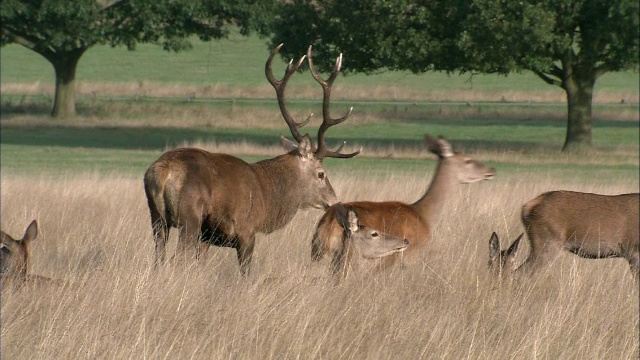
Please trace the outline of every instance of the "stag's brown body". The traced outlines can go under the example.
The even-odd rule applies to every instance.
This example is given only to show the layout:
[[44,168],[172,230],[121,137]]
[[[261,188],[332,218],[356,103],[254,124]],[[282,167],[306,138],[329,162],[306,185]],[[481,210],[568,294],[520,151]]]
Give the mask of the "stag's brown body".
[[[183,241],[195,241],[199,237],[212,245],[242,248],[246,251],[252,251],[254,233],[269,233],[280,228],[289,222],[300,208],[311,206],[321,208],[331,205],[337,201],[335,194],[328,180],[316,178],[316,171],[312,171],[314,181],[324,183],[319,185],[300,182],[300,178],[309,178],[302,171],[315,170],[302,168],[298,149],[289,153],[253,164],[249,164],[238,158],[225,154],[218,154],[192,148],[182,148],[165,152],[145,173],[145,186],[153,224],[160,224],[159,236],[166,238],[169,227],[179,227],[181,232],[181,246],[189,245]],[[161,242],[158,251],[165,253]]]
[[[516,269],[515,266],[511,266],[508,272],[519,271],[532,272],[551,260],[563,249],[585,258],[596,259],[621,257],[627,260],[635,279],[639,277],[640,259],[639,213],[640,201],[640,194],[635,193],[616,195],[606,195],[568,191],[551,191],[542,194],[523,205],[521,217],[530,243],[530,252],[524,263]],[[510,245],[510,250],[503,258],[503,262],[516,256],[521,236]],[[493,235],[490,250],[499,249],[497,235]]]
[[[358,215],[359,220],[368,226],[403,239],[409,239],[409,246],[402,254],[398,253],[390,255],[382,259],[383,266],[387,266],[397,262],[402,258],[402,263],[407,265],[415,262],[424,252],[432,235],[432,228],[435,224],[447,200],[447,196],[453,187],[460,183],[468,183],[493,178],[496,170],[462,154],[453,152],[449,143],[443,138],[435,139],[427,134],[426,139],[430,151],[439,156],[437,168],[429,187],[422,197],[412,204],[395,201],[380,202],[362,201],[345,203],[344,206],[353,208]],[[312,260],[319,260],[323,257],[340,251],[341,245],[342,228],[337,221],[336,210],[332,205],[318,222],[312,242]]]
[[324,138],[327,129],[346,120],[350,113],[339,119],[329,117],[330,90],[341,66],[341,55],[338,59],[332,75],[326,82],[314,71],[311,60],[311,46],[308,52],[309,63],[313,76],[322,85],[324,93],[323,108],[323,122],[318,132],[318,145],[315,149],[308,135],[301,135],[298,129],[308,122],[296,123],[286,109],[284,98],[284,90],[289,79],[302,64],[304,56],[295,64],[290,63],[282,80],[275,80],[271,70],[271,63],[282,44],[270,56],[265,66],[266,77],[276,90],[278,101],[283,116],[297,144],[281,137],[286,154],[252,164],[230,155],[215,153],[193,148],[181,148],[168,151],[149,167],[144,176],[145,190],[150,211],[156,249],[156,264],[164,262],[170,227],[177,227],[180,232],[177,251],[177,257],[197,257],[207,248],[207,244],[236,248],[242,274],[247,274],[254,247],[256,233],[269,233],[282,227],[290,221],[299,209],[311,207],[325,209],[338,200],[322,166],[322,160],[326,157],[348,158],[357,155],[359,151],[348,154],[327,150]]

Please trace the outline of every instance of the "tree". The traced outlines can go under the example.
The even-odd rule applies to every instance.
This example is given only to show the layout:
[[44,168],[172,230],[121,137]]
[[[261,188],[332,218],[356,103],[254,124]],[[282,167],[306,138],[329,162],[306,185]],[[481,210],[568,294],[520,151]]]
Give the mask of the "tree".
[[75,115],[75,85],[76,69],[81,56],[94,45],[124,46],[133,51],[138,43],[151,43],[161,45],[165,50],[178,51],[190,48],[190,37],[196,35],[203,41],[226,37],[231,26],[237,26],[245,36],[255,29],[262,34],[267,34],[273,0],[216,1],[196,0],[54,0],[3,0],[0,6],[0,46],[15,42],[41,55],[52,64],[55,72],[55,96],[52,117],[67,117]]
[[506,74],[526,70],[532,71],[546,83],[561,87],[566,92],[568,109],[566,138],[562,151],[591,145],[591,115],[593,90],[597,79],[606,72],[637,68],[639,47],[639,6],[637,0],[529,0],[515,1],[493,0],[454,1],[437,0],[417,1],[399,0],[395,1],[375,0],[365,2],[354,0],[295,0],[282,5],[275,23],[272,43],[288,41],[282,56],[290,56],[301,51],[311,43],[318,49],[313,50],[325,63],[330,53],[341,52],[348,54],[349,60],[343,70],[369,73],[381,70],[408,70],[417,73],[433,70]]

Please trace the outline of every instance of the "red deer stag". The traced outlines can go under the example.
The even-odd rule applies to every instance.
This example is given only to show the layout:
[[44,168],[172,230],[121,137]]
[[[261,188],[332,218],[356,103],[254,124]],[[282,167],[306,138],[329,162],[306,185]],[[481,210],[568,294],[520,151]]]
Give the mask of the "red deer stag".
[[[384,258],[385,267],[398,261],[402,254],[402,266],[414,263],[426,247],[431,237],[431,231],[447,200],[447,195],[456,184],[463,183],[469,183],[494,178],[496,170],[462,154],[453,152],[450,143],[442,137],[437,139],[427,134],[425,139],[431,152],[438,156],[438,164],[430,186],[421,198],[411,204],[394,201],[380,202],[362,201],[347,203],[343,205],[353,208],[361,221],[369,226],[395,236],[409,240],[410,244],[404,253],[393,254]],[[330,256],[341,250],[342,229],[337,220],[336,206],[331,206],[318,223],[312,242],[312,259],[317,261],[326,255]]]
[[[516,268],[513,260],[517,253],[518,246],[523,234],[516,239],[507,251],[501,251],[497,234],[493,233],[490,242],[490,267],[500,268],[509,262],[502,272],[508,273],[525,271],[531,273],[550,261],[563,249],[584,258],[594,259],[609,258],[623,258],[627,260],[634,278],[638,281],[640,264],[639,209],[640,194],[635,193],[616,195],[605,195],[567,191],[551,191],[542,194],[525,204],[522,209],[521,218],[530,243],[530,251],[528,257],[520,267]],[[501,254],[492,258],[491,254]]]
[[[342,118],[331,118],[329,111],[331,88],[341,68],[342,54],[338,57],[332,73],[326,81],[313,73],[323,89],[323,121],[317,133],[318,144],[315,149],[308,134],[302,135],[298,130],[308,122],[309,118],[300,123],[295,122],[285,105],[285,88],[290,78],[299,68],[304,60],[304,56],[296,63],[290,62],[281,81],[275,78],[271,68],[272,61],[281,48],[281,43],[270,55],[265,65],[266,77],[276,91],[279,106],[283,117],[298,145],[281,136],[281,141],[286,153],[277,157],[249,164],[238,158],[227,154],[212,153],[194,148],[180,148],[167,151],[149,167],[144,176],[145,191],[148,200],[155,243],[155,254],[156,264],[163,263],[170,227],[179,228],[179,239],[176,255],[184,258],[190,250],[196,258],[207,248],[207,244],[235,248],[242,274],[248,274],[254,246],[256,233],[270,233],[286,225],[294,216],[299,209],[310,207],[324,209],[337,202],[336,195],[326,175],[322,162],[324,158],[351,158],[360,152],[342,153],[340,148],[334,151],[329,150],[325,142],[325,133],[330,127],[341,123],[349,117],[351,110]],[[311,69],[311,46],[307,55]]]
[[19,286],[25,283],[37,283],[52,282],[52,279],[36,275],[29,274],[30,270],[30,243],[38,236],[38,228],[36,220],[33,220],[27,228],[22,239],[17,240],[12,237],[3,231],[0,231],[0,238],[1,242],[0,249],[0,273],[2,277],[3,287],[10,285],[15,285]]
[[378,231],[360,223],[357,215],[352,208],[346,209],[343,204],[339,203],[335,205],[336,211],[336,218],[338,222],[343,229],[340,250],[334,254],[331,265],[331,269],[334,275],[340,274],[341,278],[345,278],[350,270],[357,270],[362,269],[366,271],[376,267],[379,259],[392,254],[401,252],[405,250],[409,244],[408,240],[397,237]]

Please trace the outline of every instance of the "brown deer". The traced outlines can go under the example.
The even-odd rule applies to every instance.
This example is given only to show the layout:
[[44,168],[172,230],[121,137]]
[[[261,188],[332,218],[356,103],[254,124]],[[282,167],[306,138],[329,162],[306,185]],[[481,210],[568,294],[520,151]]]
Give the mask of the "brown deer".
[[336,218],[338,222],[343,229],[340,250],[334,254],[331,265],[332,274],[336,275],[341,274],[341,278],[345,278],[350,270],[357,270],[359,269],[370,270],[376,267],[380,258],[404,251],[409,244],[408,240],[397,237],[378,231],[360,223],[358,217],[353,208],[346,209],[343,204],[339,203],[334,206],[336,210]]
[[[453,187],[461,183],[469,183],[494,178],[496,170],[462,154],[453,152],[450,143],[442,137],[436,138],[426,134],[425,139],[431,152],[438,156],[438,164],[430,185],[422,197],[412,204],[395,201],[378,202],[364,201],[345,203],[345,206],[353,208],[361,221],[371,227],[403,239],[408,239],[410,243],[406,251],[388,256],[383,259],[385,266],[390,265],[398,261],[402,254],[402,266],[414,263],[427,246],[432,235],[431,232],[447,200],[447,196]],[[312,259],[317,261],[326,256],[331,256],[341,250],[342,229],[338,221],[336,206],[331,206],[318,222],[312,242]]]
[[285,88],[290,78],[299,68],[304,60],[304,56],[296,63],[290,62],[281,81],[275,78],[271,68],[272,61],[281,48],[281,43],[269,56],[265,65],[266,77],[275,89],[281,113],[297,144],[281,136],[281,141],[286,153],[277,157],[250,164],[232,155],[209,152],[193,148],[179,148],[167,151],[149,167],[144,176],[145,191],[148,200],[155,243],[155,254],[156,264],[163,263],[170,227],[179,228],[179,239],[176,255],[183,258],[190,252],[197,258],[206,250],[207,244],[236,248],[241,274],[248,274],[254,246],[256,233],[270,233],[286,225],[294,216],[299,209],[310,208],[325,209],[338,201],[322,165],[323,158],[349,158],[358,154],[361,150],[351,153],[341,153],[342,147],[334,151],[329,150],[325,142],[326,131],[332,126],[342,123],[350,116],[352,108],[342,118],[331,118],[329,111],[331,88],[341,68],[342,54],[337,58],[333,71],[326,81],[313,70],[310,46],[307,56],[314,77],[323,88],[323,121],[317,133],[317,147],[314,147],[308,134],[302,135],[298,130],[309,121],[310,117],[300,123],[295,122],[285,105]]
[[[542,194],[525,204],[522,209],[521,218],[530,243],[530,252],[523,264],[517,268],[513,264],[522,234],[516,239],[507,251],[501,251],[497,234],[493,234],[490,240],[490,267],[503,265],[508,262],[512,264],[506,267],[504,273],[521,272],[533,272],[551,260],[563,249],[584,258],[592,259],[613,258],[623,258],[627,260],[634,278],[638,281],[640,265],[639,209],[640,194],[634,193],[615,195],[605,195],[568,191],[551,191]],[[500,252],[500,257],[491,258],[491,253]],[[498,265],[493,264],[500,258]]]
[[57,281],[46,277],[30,274],[30,243],[35,240],[38,234],[38,226],[36,220],[33,220],[27,228],[23,237],[19,240],[15,239],[3,231],[0,231],[0,272],[2,279],[3,287],[12,286],[20,286],[26,283],[47,283]]
[[517,267],[515,263],[515,256],[517,253],[519,243],[524,234],[520,234],[518,237],[507,250],[501,250],[500,243],[497,233],[493,232],[489,244],[489,261],[488,266],[491,271],[499,275],[514,271]]

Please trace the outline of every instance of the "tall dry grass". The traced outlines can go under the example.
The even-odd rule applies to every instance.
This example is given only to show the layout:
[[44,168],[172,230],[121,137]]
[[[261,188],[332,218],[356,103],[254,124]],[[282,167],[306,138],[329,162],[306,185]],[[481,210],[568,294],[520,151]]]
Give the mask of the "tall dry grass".
[[[522,231],[518,217],[521,204],[541,192],[559,188],[612,194],[638,190],[637,180],[622,179],[603,184],[585,180],[557,180],[550,174],[533,177],[501,176],[492,181],[457,187],[434,233],[432,244],[421,266],[371,276],[351,277],[339,287],[330,282],[327,263],[310,263],[310,241],[312,229],[321,213],[315,210],[299,213],[285,229],[258,238],[252,276],[241,279],[233,250],[211,247],[206,259],[186,270],[168,266],[152,270],[153,243],[141,178],[84,174],[55,178],[2,175],[2,229],[18,236],[33,217],[40,222],[41,235],[33,244],[33,273],[63,279],[66,285],[2,290],[2,356],[7,359],[145,359],[292,358],[415,359],[419,358],[482,359],[560,358],[565,359],[638,359],[639,305],[638,294],[624,260],[586,260],[567,254],[524,284],[498,284],[487,272],[489,234],[494,230],[510,240]],[[377,177],[364,173],[330,173],[340,199],[397,199],[409,202],[425,189],[432,173],[423,176],[394,174]],[[170,245],[176,244],[175,230]]]

